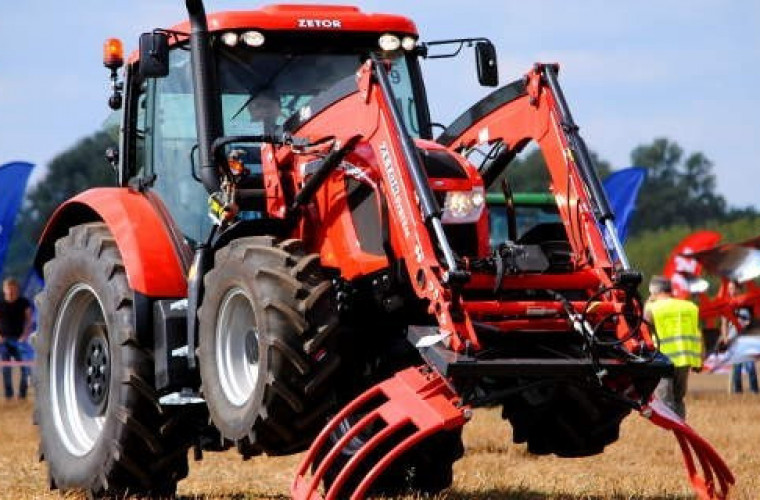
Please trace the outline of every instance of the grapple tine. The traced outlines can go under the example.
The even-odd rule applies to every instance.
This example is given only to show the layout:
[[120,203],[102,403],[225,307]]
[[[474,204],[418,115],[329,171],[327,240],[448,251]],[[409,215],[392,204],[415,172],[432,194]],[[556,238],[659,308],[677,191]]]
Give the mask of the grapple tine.
[[[361,464],[363,460],[367,458],[376,447],[385,440],[402,429],[406,422],[402,420],[398,420],[375,435],[364,444],[360,449],[345,465],[326,494],[325,500],[333,500],[338,498],[338,494],[348,479],[358,468]],[[351,495],[352,500],[365,498],[358,491]],[[368,475],[362,482],[366,482],[369,477]]]
[[[660,400],[652,399],[648,405],[642,408],[641,414],[654,424],[665,429],[673,432],[679,443],[683,456],[689,479],[696,494],[701,500],[721,500],[727,498],[730,488],[735,482],[733,475],[724,461],[711,445]],[[701,476],[695,462],[694,457],[695,455],[702,471]]]
[[[320,434],[299,466],[291,490],[294,500],[322,500],[317,488],[327,470],[334,465],[341,452],[352,439],[378,421],[385,424],[377,433],[367,439],[345,464],[324,496],[325,500],[349,496],[353,499],[363,499],[374,481],[396,460],[414,445],[442,430],[452,430],[462,426],[467,420],[468,409],[460,406],[458,397],[439,374],[425,367],[414,367],[401,371],[391,378],[375,386],[360,396],[334,417]],[[341,492],[349,479],[379,448],[389,444],[393,444],[369,470],[359,483],[354,492]],[[339,429],[341,421],[359,420],[333,445],[325,452],[330,435]],[[382,394],[384,401],[378,407],[368,409],[367,405]],[[312,476],[307,478],[309,471],[314,470],[316,464],[316,469]],[[317,464],[318,457],[324,458]],[[403,429],[404,435],[398,435]],[[394,445],[393,440],[400,441]]]
[[418,432],[405,439],[395,447],[391,453],[387,454],[376,464],[359,484],[355,493],[352,495],[351,500],[363,500],[372,484],[390,464],[405,452],[426,438],[442,430],[442,427],[429,428],[426,432]]
[[312,479],[317,485],[321,481],[325,473],[339,456],[341,452],[347,445],[373,422],[378,418],[378,413],[373,411],[361,418],[356,424],[352,425],[348,432],[344,435],[331,447],[329,452],[324,457],[313,474]]
[[[382,393],[381,386],[374,386],[363,393],[340,411],[325,427],[320,433],[310,447],[306,455],[300,463],[296,473],[296,477],[291,487],[291,492],[294,499],[322,499],[317,490],[324,471],[323,469],[318,478],[316,474],[307,480],[306,476],[318,457],[323,456],[327,459],[328,455],[335,456],[341,451],[338,447],[335,454],[323,454],[322,450],[328,442],[331,434],[336,431],[339,425],[346,419],[373,399]],[[361,428],[357,425],[356,433],[360,432]],[[367,419],[372,418],[368,414]]]

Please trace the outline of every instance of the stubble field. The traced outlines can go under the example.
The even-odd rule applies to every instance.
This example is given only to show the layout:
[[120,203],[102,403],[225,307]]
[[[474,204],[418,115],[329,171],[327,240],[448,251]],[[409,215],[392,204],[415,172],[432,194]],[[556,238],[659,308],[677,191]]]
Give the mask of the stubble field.
[[[511,445],[511,431],[507,423],[502,421],[498,410],[479,410],[465,429],[466,456],[455,465],[455,479],[452,489],[441,495],[441,499],[640,499],[688,499],[693,497],[687,481],[676,441],[669,433],[656,427],[637,415],[630,416],[623,423],[620,440],[609,447],[603,455],[582,459],[561,459],[554,457],[535,457],[527,454],[523,445]],[[751,395],[731,396],[725,393],[726,381],[723,375],[699,375],[691,379],[692,389],[687,399],[689,422],[719,450],[732,468],[738,480],[731,499],[753,500],[760,498],[760,397]],[[278,458],[258,457],[244,463],[234,450],[223,453],[206,453],[203,462],[191,462],[190,476],[179,484],[179,497],[185,499],[288,499],[289,482],[300,456]],[[84,496],[47,491],[45,464],[37,461],[37,433],[31,422],[32,402],[0,403],[0,498],[16,499],[61,498],[78,499]]]

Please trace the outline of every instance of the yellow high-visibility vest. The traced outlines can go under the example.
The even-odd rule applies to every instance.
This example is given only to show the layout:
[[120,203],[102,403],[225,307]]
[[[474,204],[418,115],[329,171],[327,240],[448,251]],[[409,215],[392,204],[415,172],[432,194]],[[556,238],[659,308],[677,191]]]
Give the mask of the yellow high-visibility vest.
[[698,368],[702,366],[702,341],[698,321],[698,309],[696,305],[687,300],[672,298],[668,298],[655,301],[647,305],[651,312],[657,336],[659,340],[659,348],[662,353],[667,356],[676,367],[693,367]]

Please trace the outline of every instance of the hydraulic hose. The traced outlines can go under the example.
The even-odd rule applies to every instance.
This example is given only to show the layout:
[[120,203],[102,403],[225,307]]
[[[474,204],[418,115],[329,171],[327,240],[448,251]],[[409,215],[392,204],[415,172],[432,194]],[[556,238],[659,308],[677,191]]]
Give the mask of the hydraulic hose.
[[393,99],[393,92],[382,60],[376,55],[372,53],[371,57],[373,62],[378,83],[389,105],[391,116],[399,133],[399,139],[409,174],[411,178],[424,220],[432,230],[442,253],[448,270],[448,276],[452,279],[462,279],[463,275],[458,268],[455,255],[445,234],[440,217],[441,211],[420,160],[419,155],[409,134],[405,123]]

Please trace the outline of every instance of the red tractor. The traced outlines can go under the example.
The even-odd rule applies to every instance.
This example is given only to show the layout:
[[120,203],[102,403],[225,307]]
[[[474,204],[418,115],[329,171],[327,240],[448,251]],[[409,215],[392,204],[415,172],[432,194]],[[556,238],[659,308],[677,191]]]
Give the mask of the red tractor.
[[[112,108],[123,108],[120,146],[107,155],[118,174],[119,187],[88,190],[61,205],[44,230],[36,261],[47,283],[40,297],[36,418],[52,487],[87,490],[91,495],[170,495],[187,472],[187,452],[236,448],[243,456],[291,454],[311,446],[292,486],[296,498],[332,498],[363,498],[368,492],[439,491],[452,483],[452,465],[462,454],[461,429],[474,407],[499,405],[513,429],[513,439],[535,453],[575,457],[599,453],[618,438],[620,422],[634,409],[676,433],[687,455],[692,480],[704,497],[724,495],[733,479],[719,456],[684,424],[648,402],[655,386],[671,369],[642,319],[638,273],[631,269],[614,231],[613,215],[558,83],[556,65],[538,64],[524,77],[491,93],[434,138],[418,59],[455,55],[466,45],[475,46],[480,83],[497,86],[495,47],[483,38],[420,43],[414,22],[400,16],[364,13],[350,6],[275,6],[206,16],[201,0],[186,0],[190,22],[141,35],[139,51],[123,65],[119,41],[107,42],[105,63],[112,75]],[[561,221],[541,224],[521,235],[491,246],[485,191],[531,141],[542,149]],[[509,185],[504,183],[506,218],[515,225]],[[704,481],[696,475],[691,446],[705,472]],[[480,166],[469,160],[476,149],[486,153]]]

